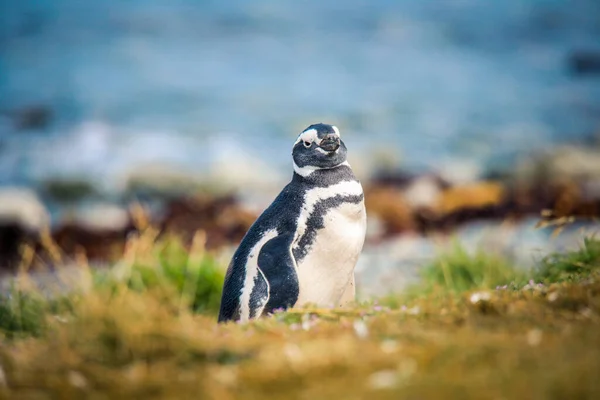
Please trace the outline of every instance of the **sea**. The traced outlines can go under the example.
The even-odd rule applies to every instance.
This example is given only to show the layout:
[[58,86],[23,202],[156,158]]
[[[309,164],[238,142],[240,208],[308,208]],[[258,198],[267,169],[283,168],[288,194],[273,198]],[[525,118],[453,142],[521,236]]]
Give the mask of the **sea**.
[[[330,0],[308,1],[108,0],[89,2],[74,0],[0,1],[0,186],[23,186],[36,188],[50,180],[84,180],[98,186],[100,191],[118,192],[130,172],[149,165],[176,169],[203,179],[228,168],[248,181],[287,179],[291,173],[290,147],[301,130],[315,121],[338,125],[353,160],[365,176],[384,167],[416,171],[443,171],[453,166],[475,179],[490,170],[501,169],[546,147],[568,142],[585,143],[600,131],[600,74],[579,71],[575,61],[580,54],[600,53],[600,2],[593,0],[534,0],[526,1]],[[31,108],[42,114],[41,122],[24,127],[20,121]]]

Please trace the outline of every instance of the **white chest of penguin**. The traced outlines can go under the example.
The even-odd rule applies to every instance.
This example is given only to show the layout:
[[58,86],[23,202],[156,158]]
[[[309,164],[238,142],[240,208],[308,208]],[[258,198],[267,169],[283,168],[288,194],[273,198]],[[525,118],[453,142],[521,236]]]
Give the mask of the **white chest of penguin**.
[[[349,285],[354,283],[353,278],[354,268],[362,249],[364,241],[366,228],[366,213],[362,197],[359,202],[345,201],[320,211],[319,225],[315,231],[313,239],[307,250],[306,256],[297,263],[297,269],[299,285],[299,295],[296,306],[301,306],[309,303],[325,306],[337,306]],[[319,188],[307,193],[305,197],[305,205],[300,216],[297,240],[308,229],[316,229],[310,225],[315,223],[314,214],[319,212],[318,207],[319,201],[346,196],[355,196],[362,195],[362,187],[358,181],[347,181],[324,188]]]

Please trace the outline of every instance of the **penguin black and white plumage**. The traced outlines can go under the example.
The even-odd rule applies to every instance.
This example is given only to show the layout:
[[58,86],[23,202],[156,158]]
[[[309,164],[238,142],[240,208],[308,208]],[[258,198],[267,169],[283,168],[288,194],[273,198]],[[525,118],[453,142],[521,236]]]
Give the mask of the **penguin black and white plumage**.
[[324,306],[337,306],[353,301],[355,296],[354,269],[364,243],[366,228],[366,214],[362,187],[347,161],[347,150],[337,127],[320,123],[309,126],[298,136],[292,151],[294,173],[291,181],[249,229],[235,253],[226,273],[218,322],[233,320],[245,321],[271,313],[276,310],[309,304]]

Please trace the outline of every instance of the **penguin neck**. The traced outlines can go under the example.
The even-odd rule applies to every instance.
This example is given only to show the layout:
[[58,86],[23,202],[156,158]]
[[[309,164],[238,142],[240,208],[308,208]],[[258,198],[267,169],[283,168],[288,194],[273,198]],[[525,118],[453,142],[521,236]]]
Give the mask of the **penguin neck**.
[[294,171],[292,182],[300,184],[318,186],[328,186],[344,181],[355,181],[359,180],[355,176],[350,166],[347,161],[332,168],[322,169],[316,169],[307,174],[299,174],[298,172]]

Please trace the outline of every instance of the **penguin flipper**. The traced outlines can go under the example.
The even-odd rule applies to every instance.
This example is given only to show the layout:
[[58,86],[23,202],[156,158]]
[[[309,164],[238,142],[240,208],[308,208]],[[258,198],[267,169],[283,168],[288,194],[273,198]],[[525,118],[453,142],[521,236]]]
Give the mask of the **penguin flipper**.
[[271,313],[277,309],[286,309],[292,307],[298,299],[299,287],[296,271],[296,264],[291,253],[291,245],[294,235],[279,235],[265,242],[260,251],[257,260],[257,273],[254,279],[251,293],[243,305],[239,294],[243,289],[245,276],[242,269],[233,259],[228,268],[225,280],[218,322],[224,322],[231,320],[245,320],[259,317],[265,313]]
[[251,292],[249,300],[249,318],[256,318],[261,316],[269,300],[269,285],[262,270],[258,266],[257,270],[257,274],[254,280],[254,285]]
[[291,246],[293,239],[293,234],[285,234],[277,236],[265,243],[260,252],[258,258],[258,266],[268,284],[268,288],[269,297],[261,313],[271,313],[278,309],[286,309],[294,306],[298,298],[299,292],[299,285],[296,270],[296,263],[292,255]]
[[241,312],[240,307],[239,295],[232,295],[242,289],[244,275],[236,272],[240,270],[236,266],[233,259],[228,267],[225,278],[221,302],[219,314],[218,318],[218,322],[225,322],[231,320],[239,320]]
[[[239,291],[233,288],[236,281],[234,274],[234,266],[230,265],[226,275],[218,322],[225,322],[231,320],[245,320],[259,317],[262,313],[269,299],[269,284],[266,279],[264,273],[257,266],[257,272],[254,278],[252,288],[244,308],[242,305],[241,296],[230,295]],[[240,278],[238,278],[240,288],[242,283]],[[237,274],[239,277],[244,275]]]

